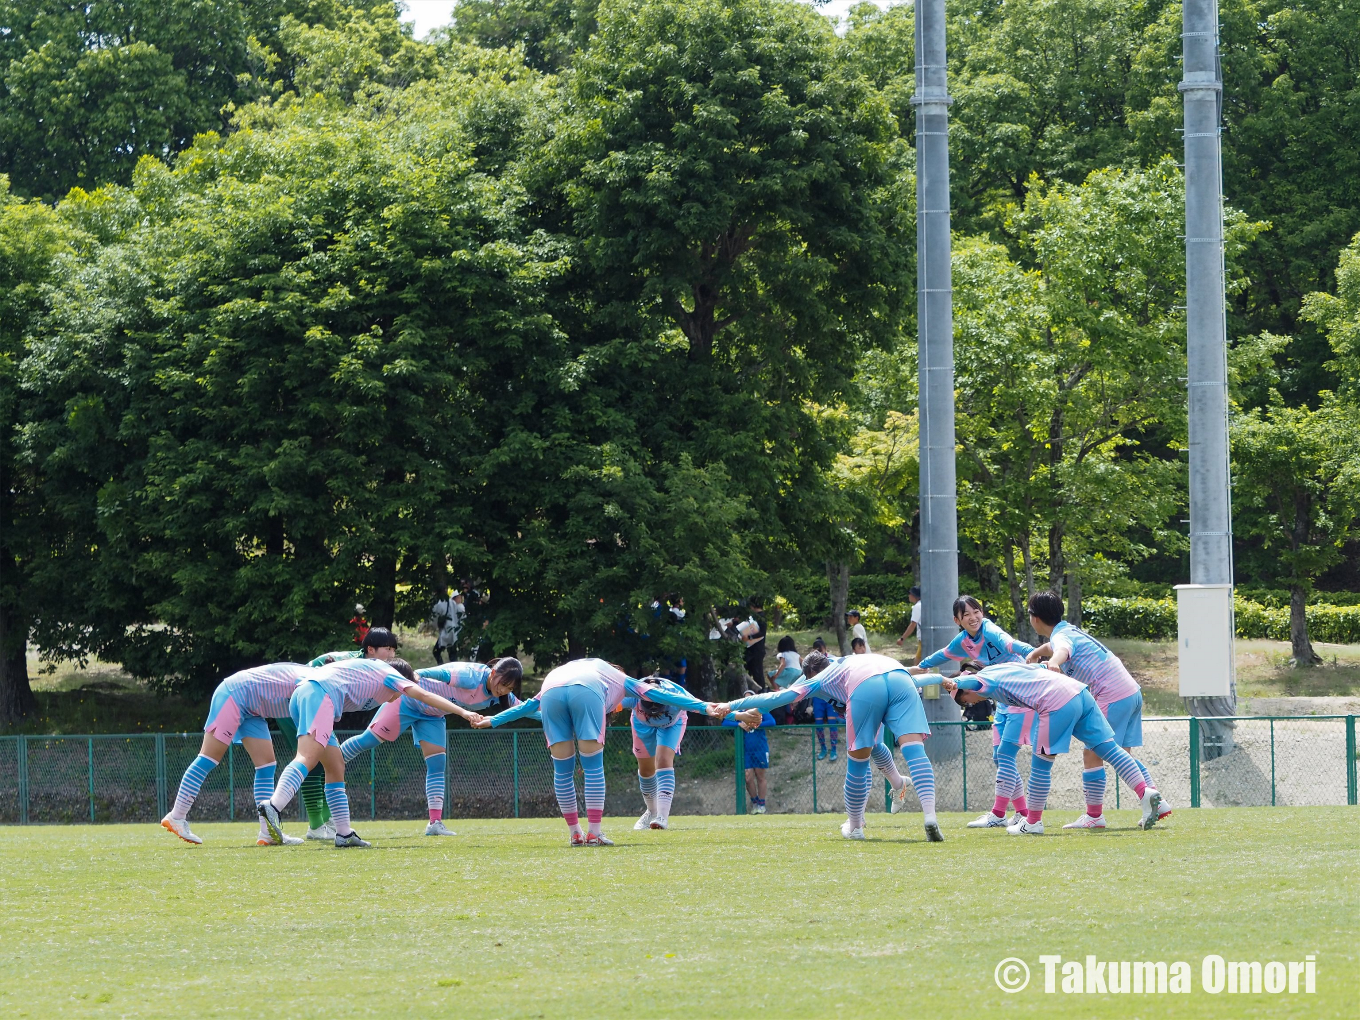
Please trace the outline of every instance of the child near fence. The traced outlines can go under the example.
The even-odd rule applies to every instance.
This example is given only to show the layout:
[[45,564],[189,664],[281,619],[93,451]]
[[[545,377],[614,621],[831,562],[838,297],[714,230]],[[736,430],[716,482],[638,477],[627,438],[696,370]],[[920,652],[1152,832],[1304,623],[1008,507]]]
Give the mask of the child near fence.
[[[365,731],[346,740],[340,747],[346,765],[363,752],[376,748],[380,743],[394,741],[404,732],[409,730],[425,761],[428,820],[425,836],[454,836],[442,821],[447,769],[447,729],[444,712],[405,695],[380,707]],[[520,704],[511,691],[522,676],[522,665],[517,658],[503,657],[490,664],[452,662],[416,671],[415,681],[423,690],[436,694],[473,712],[480,712],[499,703],[509,707]]]
[[[773,714],[761,711],[759,723],[741,722],[735,714],[730,716],[721,723],[725,727],[741,727],[745,732],[743,743],[743,758],[745,785],[750,801],[751,814],[767,814],[768,781],[767,777],[770,760],[768,736],[764,731],[766,727],[773,727],[776,723]],[[755,691],[747,691],[744,696],[755,696]]]

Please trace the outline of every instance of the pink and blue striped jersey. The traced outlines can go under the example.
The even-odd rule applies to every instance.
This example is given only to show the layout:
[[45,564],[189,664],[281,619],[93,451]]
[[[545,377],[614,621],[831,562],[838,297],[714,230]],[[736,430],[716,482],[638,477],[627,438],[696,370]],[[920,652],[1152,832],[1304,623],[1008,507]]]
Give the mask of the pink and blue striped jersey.
[[990,620],[984,619],[976,636],[970,635],[965,629],[956,635],[945,648],[924,657],[918,665],[927,669],[939,666],[950,660],[957,661],[975,660],[987,665],[1008,662],[1023,662],[1034,647],[1013,637]]
[[265,718],[287,718],[289,699],[300,682],[308,678],[313,671],[310,667],[295,663],[277,663],[236,672],[228,677],[217,686],[219,691],[225,690],[243,713]]
[[1000,704],[1047,713],[1055,711],[1082,693],[1086,687],[1075,680],[1037,664],[1013,663],[1003,663],[985,667],[978,673],[959,677],[957,682],[960,689],[977,691]]
[[814,677],[796,681],[783,690],[756,695],[731,702],[733,711],[757,706],[763,711],[795,703],[806,697],[814,696],[844,704],[848,703],[854,691],[868,679],[894,672],[906,672],[906,667],[900,662],[887,656],[872,653],[849,656],[833,661],[828,667]]
[[541,696],[551,689],[577,685],[593,687],[603,694],[606,713],[617,710],[629,694],[650,700],[698,712],[706,712],[707,703],[695,698],[678,685],[668,682],[660,684],[631,678],[602,659],[588,658],[567,663],[551,671],[545,678],[538,695],[491,717],[491,726],[496,727],[538,711]]
[[337,719],[345,712],[367,711],[393,700],[406,690],[415,686],[388,663],[378,659],[355,658],[333,662],[315,669],[305,679],[318,684],[330,695]]
[[[500,699],[489,692],[490,667],[479,663],[452,662],[416,671],[418,685],[425,690],[443,697],[472,711],[479,711],[496,703]],[[440,710],[408,698],[406,708],[419,713],[435,717],[444,716]],[[511,693],[508,697],[510,708],[521,702]]]
[[1111,704],[1136,693],[1141,689],[1118,656],[1089,634],[1065,621],[1059,621],[1048,639],[1054,651],[1065,650],[1069,657],[1060,666],[1061,672],[1088,686],[1103,711]]
[[[662,703],[653,698],[643,698],[636,695],[630,695],[623,699],[622,707],[631,710],[631,720],[638,724],[664,729],[677,723],[681,720],[688,709],[679,705]],[[688,693],[684,688],[670,680],[651,680],[646,682],[650,691],[664,690],[674,695],[689,697]],[[645,701],[659,706],[661,712],[650,716],[641,708]]]

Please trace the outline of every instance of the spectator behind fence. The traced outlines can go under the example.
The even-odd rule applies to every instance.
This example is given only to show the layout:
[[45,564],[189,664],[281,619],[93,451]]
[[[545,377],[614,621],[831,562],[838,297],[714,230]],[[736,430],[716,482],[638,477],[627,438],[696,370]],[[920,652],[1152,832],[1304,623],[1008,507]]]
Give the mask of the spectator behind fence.
[[[751,803],[751,814],[765,814],[767,810],[766,801],[768,792],[769,744],[764,728],[775,726],[775,720],[770,713],[762,712],[760,726],[753,729],[740,723],[746,732],[744,738],[744,772],[746,789]],[[721,725],[732,727],[739,725],[734,715],[729,715]],[[743,696],[752,697],[756,692],[748,690]]]
[[850,609],[846,615],[851,628],[852,642],[852,654],[854,651],[854,641],[857,640],[863,643],[865,652],[868,649],[867,632],[861,621],[861,615],[859,611],[855,609]]
[[851,653],[855,655],[860,655],[867,654],[868,650],[866,640],[860,637],[856,637],[852,640],[851,647]]
[[445,654],[451,662],[454,658],[454,648],[462,629],[467,612],[464,592],[458,591],[450,596],[446,593],[433,604],[430,620],[437,636],[432,653],[436,664],[443,664]]
[[921,590],[918,586],[912,586],[908,593],[908,599],[912,606],[909,624],[896,643],[900,645],[904,644],[905,640],[915,634],[916,638],[916,648],[911,664],[918,664],[923,654],[923,647],[920,637],[922,615]]
[[[766,675],[776,689],[785,689],[802,677],[801,662],[794,640],[791,635],[784,635],[777,644],[777,667]],[[792,710],[786,706],[774,710],[773,716],[778,724],[788,724],[792,717]]]

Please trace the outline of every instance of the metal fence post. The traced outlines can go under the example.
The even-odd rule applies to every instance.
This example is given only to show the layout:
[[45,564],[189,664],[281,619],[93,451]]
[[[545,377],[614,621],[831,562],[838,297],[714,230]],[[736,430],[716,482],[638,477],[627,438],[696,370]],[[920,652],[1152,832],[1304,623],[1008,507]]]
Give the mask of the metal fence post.
[[746,802],[744,778],[744,742],[745,730],[739,725],[734,728],[735,804],[735,813],[739,815],[746,815]]
[[156,733],[155,738],[155,755],[158,813],[163,816],[167,813],[167,782],[164,733]]
[[29,820],[28,757],[27,739],[26,735],[18,735],[16,749],[19,792],[19,819],[21,824],[27,824]]
[[1269,722],[1270,732],[1271,772],[1271,801],[1272,807],[1276,806],[1276,772],[1275,749],[1275,720],[1272,716]]
[[229,820],[234,822],[234,744],[228,744],[228,753],[227,760],[228,764],[229,808]]
[[1190,807],[1195,808],[1200,808],[1200,730],[1198,717],[1191,716],[1189,720],[1189,753],[1190,775]]
[[809,729],[811,755],[812,765],[812,809],[814,814],[818,812],[817,795],[817,746],[814,731]]
[[88,737],[87,753],[88,751],[88,785],[90,822],[95,823],[94,777],[93,737]]
[[520,793],[519,770],[518,740],[517,731],[512,729],[513,778],[514,800],[514,818],[520,818]]
[[1352,806],[1357,806],[1357,757],[1356,734],[1356,716],[1352,714],[1346,717],[1347,788],[1348,804]]
[[376,819],[376,755],[377,747],[369,749],[370,761],[370,820]]
[[966,748],[966,725],[961,722],[959,726],[961,745],[962,792],[962,811],[968,812],[968,802]]

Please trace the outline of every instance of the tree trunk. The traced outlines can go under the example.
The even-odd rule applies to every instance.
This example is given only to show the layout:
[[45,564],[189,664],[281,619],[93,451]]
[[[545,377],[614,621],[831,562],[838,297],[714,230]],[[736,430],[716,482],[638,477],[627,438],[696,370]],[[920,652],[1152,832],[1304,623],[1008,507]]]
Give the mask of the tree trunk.
[[1291,653],[1296,666],[1313,666],[1321,663],[1321,657],[1316,654],[1309,639],[1306,616],[1306,593],[1303,585],[1295,584],[1290,587],[1290,631]]
[[1035,591],[1034,567],[1030,541],[1030,536],[1027,532],[1021,536],[1020,545],[1025,574],[1025,586],[1026,598]]
[[846,623],[846,613],[848,606],[848,588],[850,572],[850,564],[828,562],[827,567],[833,622],[837,638],[840,655],[844,656],[850,653]]
[[0,731],[13,726],[37,708],[27,672],[26,651],[27,634],[25,621],[9,607],[0,606]]
[[368,608],[368,616],[372,626],[389,628],[393,628],[395,612],[396,555],[383,553],[375,557],[372,574],[374,586],[374,594]]
[[444,555],[440,554],[433,558],[431,572],[432,592],[435,602],[449,597],[449,583],[447,561]]
[[1049,570],[1050,588],[1061,598],[1063,594],[1063,586],[1066,564],[1063,547],[1064,527],[1061,522],[1056,522],[1049,528]]
[[1079,574],[1074,570],[1068,570],[1067,577],[1068,596],[1067,601],[1067,622],[1078,627],[1082,624],[1082,608],[1081,604],[1082,594]]
[[1027,643],[1036,644],[1038,639],[1029,622],[1026,599],[1021,588],[1015,565],[1014,545],[1008,541],[1004,547],[1004,564],[1014,622],[1011,632],[1014,636]]

